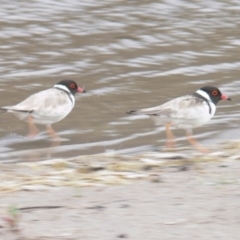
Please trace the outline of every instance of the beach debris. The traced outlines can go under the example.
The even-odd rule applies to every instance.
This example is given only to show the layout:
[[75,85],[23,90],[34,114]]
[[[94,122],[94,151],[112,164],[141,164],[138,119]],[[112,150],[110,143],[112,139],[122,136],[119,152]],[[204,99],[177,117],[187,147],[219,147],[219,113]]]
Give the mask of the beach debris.
[[20,213],[19,209],[15,206],[14,205],[10,205],[7,210],[7,211],[6,215],[2,217],[3,220],[7,225],[10,229],[10,230],[15,232],[20,230],[19,229],[19,228],[18,224],[19,226]]
[[28,160],[16,163],[0,164],[1,171],[0,174],[0,195],[17,191],[48,191],[53,188],[62,187],[72,187],[77,188],[93,186],[97,186],[127,184],[139,179],[148,179],[153,182],[162,182],[160,174],[162,169],[177,169],[177,171],[186,171],[195,170],[203,166],[212,162],[218,162],[224,166],[240,159],[239,148],[240,150],[240,143],[236,141],[231,141],[223,145],[212,147],[212,151],[208,154],[204,154],[182,149],[171,152],[161,152],[157,151],[151,152],[146,152],[133,155],[122,155],[111,153],[78,156],[71,158],[58,158],[41,161],[31,162]]

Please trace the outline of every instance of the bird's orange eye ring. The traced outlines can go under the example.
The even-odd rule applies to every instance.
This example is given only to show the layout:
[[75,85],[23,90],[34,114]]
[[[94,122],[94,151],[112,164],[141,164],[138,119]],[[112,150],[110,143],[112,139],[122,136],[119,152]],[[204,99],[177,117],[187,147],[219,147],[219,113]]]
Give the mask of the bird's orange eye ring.
[[70,88],[74,89],[75,88],[75,84],[70,84]]
[[213,90],[212,93],[213,96],[217,96],[218,94],[219,93],[215,90]]

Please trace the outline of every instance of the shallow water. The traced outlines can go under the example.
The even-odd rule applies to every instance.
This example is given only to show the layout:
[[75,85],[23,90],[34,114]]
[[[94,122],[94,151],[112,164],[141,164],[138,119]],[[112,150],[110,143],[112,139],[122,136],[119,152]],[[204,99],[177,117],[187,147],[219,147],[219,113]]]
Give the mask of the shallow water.
[[[240,5],[238,1],[169,1],[101,1],[93,0],[81,1],[73,0],[54,2],[36,0],[31,3],[24,1],[2,1],[0,13],[0,36],[1,40],[0,51],[0,85],[2,106],[15,104],[35,92],[49,88],[62,79],[74,79],[80,86],[84,85],[88,93],[76,96],[76,106],[69,116],[60,122],[53,125],[54,128],[64,140],[59,147],[48,148],[54,144],[49,140],[44,127],[40,126],[42,133],[35,139],[26,139],[27,125],[10,114],[1,114],[0,139],[0,159],[10,161],[45,159],[51,157],[70,157],[78,155],[99,153],[111,151],[127,154],[152,150],[161,149],[165,141],[164,127],[155,127],[152,121],[146,117],[125,115],[125,112],[132,109],[156,106],[176,97],[193,92],[203,85],[215,85],[232,98],[232,102],[220,102],[215,117],[207,125],[194,130],[196,137],[206,146],[231,139],[237,139],[240,131],[239,122],[239,91],[240,83],[238,75],[240,63],[239,55],[240,17],[239,13]],[[183,145],[187,144],[182,130],[178,130],[174,132],[179,139],[178,144]]]

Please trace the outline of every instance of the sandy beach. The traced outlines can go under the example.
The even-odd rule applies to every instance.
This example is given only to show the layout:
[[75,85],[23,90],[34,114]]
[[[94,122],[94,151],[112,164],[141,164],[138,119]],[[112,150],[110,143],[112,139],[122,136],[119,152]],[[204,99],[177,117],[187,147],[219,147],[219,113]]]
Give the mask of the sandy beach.
[[[145,155],[141,157],[106,157],[106,161],[97,166],[93,159],[99,159],[99,156],[92,157],[91,163],[88,167],[84,164],[83,157],[74,159],[65,166],[60,160],[40,163],[22,163],[14,166],[4,165],[5,176],[1,175],[1,192],[0,205],[1,209],[0,232],[0,238],[6,240],[49,240],[62,239],[67,240],[92,239],[107,240],[120,239],[149,240],[198,239],[210,240],[217,239],[239,239],[240,207],[239,177],[240,167],[239,157],[235,148],[235,154],[219,153],[223,157],[216,157],[216,153],[202,161],[196,158],[185,158],[177,153],[172,154],[172,159],[162,160],[170,155],[152,154],[151,159]],[[77,179],[72,171],[70,179],[68,170],[76,170],[82,179]],[[49,168],[53,169],[59,174],[50,174]],[[15,218],[13,226],[8,222],[10,218]],[[73,167],[77,162],[81,162],[81,166]],[[12,175],[12,182],[8,187],[9,180]],[[15,213],[11,212],[10,207],[15,208]],[[5,179],[5,190],[2,186]],[[29,174],[29,169],[33,170]],[[8,173],[8,182],[6,179]]]

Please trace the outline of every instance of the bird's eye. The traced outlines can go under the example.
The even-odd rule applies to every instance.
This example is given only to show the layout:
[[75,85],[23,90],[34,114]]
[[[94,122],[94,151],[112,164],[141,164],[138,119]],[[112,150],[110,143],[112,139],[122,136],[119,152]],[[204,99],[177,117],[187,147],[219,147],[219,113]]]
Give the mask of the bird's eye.
[[70,88],[74,89],[75,88],[75,84],[70,84]]
[[219,93],[215,90],[213,90],[212,93],[213,96],[217,96],[218,94]]

